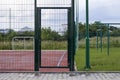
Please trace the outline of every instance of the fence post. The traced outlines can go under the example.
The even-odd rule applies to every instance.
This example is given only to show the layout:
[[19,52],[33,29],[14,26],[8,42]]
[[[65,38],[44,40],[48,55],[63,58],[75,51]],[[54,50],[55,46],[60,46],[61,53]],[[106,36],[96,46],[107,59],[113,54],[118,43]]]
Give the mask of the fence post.
[[88,69],[90,69],[90,56],[89,43],[89,4],[88,0],[86,0],[86,64],[85,68]]
[[71,58],[70,63],[70,71],[74,71],[74,58],[75,50],[74,52],[75,45],[74,41],[75,41],[74,33],[75,29],[74,22],[74,0],[71,0],[72,4],[70,5],[72,6],[71,9],[71,24],[70,22],[71,26],[70,30],[71,29],[70,31],[72,31],[71,34],[72,38],[71,36],[71,43],[70,47],[71,49],[70,54]]
[[97,45],[96,46],[98,51],[98,30],[96,33],[97,39],[96,43]]
[[107,52],[109,56],[109,47],[110,39],[109,41],[110,37],[109,26],[109,24],[107,24],[108,30],[107,32],[108,38],[107,37],[108,43]]
[[101,42],[100,43],[101,51],[102,53],[102,29],[101,27],[100,34],[100,38]]
[[39,71],[39,61],[38,63],[39,59],[39,54],[38,56],[39,52],[38,43],[39,43],[38,34],[38,20],[37,7],[36,8],[37,4],[37,0],[34,1],[34,5],[35,9],[34,7],[35,10],[35,14],[34,12],[35,18],[35,26],[34,24],[35,28],[35,36],[34,34],[35,40],[35,48],[34,53],[35,51],[34,56],[34,71]]

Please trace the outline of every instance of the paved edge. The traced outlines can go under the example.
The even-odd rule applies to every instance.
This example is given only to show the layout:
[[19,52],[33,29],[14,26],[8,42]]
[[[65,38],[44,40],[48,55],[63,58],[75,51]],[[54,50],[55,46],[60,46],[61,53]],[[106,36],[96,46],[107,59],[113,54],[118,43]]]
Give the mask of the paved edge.
[[66,73],[120,73],[120,71],[77,71],[65,72],[40,72],[36,71],[38,72],[34,71],[22,71],[20,72],[16,71],[13,71],[9,72],[0,72],[1,73],[45,73],[43,74],[47,73],[45,74],[51,73],[49,74],[54,73],[59,73],[57,74]]

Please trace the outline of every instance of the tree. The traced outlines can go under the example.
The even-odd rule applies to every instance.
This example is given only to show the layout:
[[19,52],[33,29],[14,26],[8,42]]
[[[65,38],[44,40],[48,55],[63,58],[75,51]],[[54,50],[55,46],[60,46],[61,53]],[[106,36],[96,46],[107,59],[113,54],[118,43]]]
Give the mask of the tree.
[[42,28],[41,31],[41,36],[42,40],[60,40],[61,37],[59,33],[53,30],[52,31],[50,27],[48,28]]
[[0,33],[0,42],[2,39],[2,35]]
[[[105,35],[107,32],[108,28],[109,27],[103,24],[99,21],[95,21],[94,23],[89,24],[89,36],[92,37],[96,36],[96,33],[98,29],[102,30],[102,34]],[[79,38],[82,39],[80,38],[85,38],[86,32],[85,27],[86,29],[85,24],[84,22],[84,24],[80,23],[79,24]],[[110,26],[110,30],[114,32],[114,31],[118,32],[120,32],[116,29],[119,29],[113,26]],[[116,31],[116,30],[117,30],[118,31]],[[116,33],[115,32],[115,34],[116,34]]]
[[11,29],[8,34],[7,34],[3,37],[7,38],[5,39],[11,41],[13,37],[17,35],[17,33],[13,30]]

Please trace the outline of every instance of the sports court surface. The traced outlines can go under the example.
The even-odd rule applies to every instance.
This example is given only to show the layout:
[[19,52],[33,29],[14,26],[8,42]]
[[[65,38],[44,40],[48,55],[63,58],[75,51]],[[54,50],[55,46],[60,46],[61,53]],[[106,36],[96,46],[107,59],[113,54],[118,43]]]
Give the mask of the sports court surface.
[[[1,50],[0,53],[0,72],[18,71],[18,72],[22,71],[20,72],[29,71],[34,71],[34,51],[30,50],[21,50],[23,51],[19,50]],[[67,66],[68,64],[67,60],[68,61],[67,57],[68,55],[67,56],[67,51],[63,50],[42,50],[41,53],[41,66],[48,67],[46,66],[52,67]],[[67,72],[70,70],[67,68],[39,68],[39,71],[42,72]]]

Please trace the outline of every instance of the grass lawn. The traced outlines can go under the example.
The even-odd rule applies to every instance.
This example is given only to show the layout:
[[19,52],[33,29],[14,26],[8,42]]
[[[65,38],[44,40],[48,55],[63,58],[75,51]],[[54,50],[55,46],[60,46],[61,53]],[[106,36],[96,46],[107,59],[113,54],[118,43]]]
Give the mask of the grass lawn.
[[[105,48],[103,48],[103,52],[101,54],[100,48],[97,52],[97,49],[93,48],[91,48],[90,51],[90,63],[91,67],[90,71],[120,71],[120,48],[110,48],[110,54],[108,57],[107,53],[107,49]],[[85,48],[79,48],[77,51],[75,58],[77,67],[78,72],[79,71],[84,71],[85,70],[84,66],[85,68]]]

